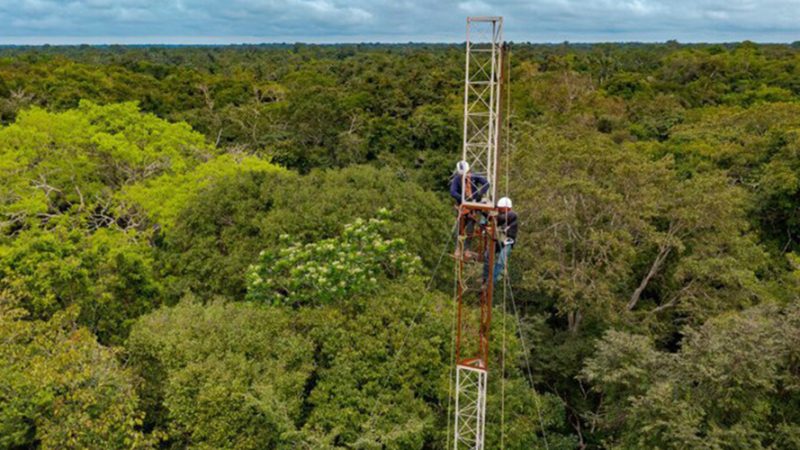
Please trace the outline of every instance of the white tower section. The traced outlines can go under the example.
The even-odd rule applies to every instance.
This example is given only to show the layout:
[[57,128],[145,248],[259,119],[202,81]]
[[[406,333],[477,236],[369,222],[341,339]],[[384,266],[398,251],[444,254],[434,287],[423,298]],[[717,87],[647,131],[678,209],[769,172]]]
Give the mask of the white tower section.
[[454,450],[484,450],[484,438],[485,418],[487,371],[480,368],[458,365],[456,369],[456,387],[454,433]]
[[500,87],[502,59],[502,17],[469,17],[467,21],[466,60],[464,106],[463,160],[468,162],[473,173],[485,176],[490,184],[490,188],[480,203],[463,202],[465,190],[462,179],[462,202],[467,205],[495,207],[496,203],[496,180],[500,123]]

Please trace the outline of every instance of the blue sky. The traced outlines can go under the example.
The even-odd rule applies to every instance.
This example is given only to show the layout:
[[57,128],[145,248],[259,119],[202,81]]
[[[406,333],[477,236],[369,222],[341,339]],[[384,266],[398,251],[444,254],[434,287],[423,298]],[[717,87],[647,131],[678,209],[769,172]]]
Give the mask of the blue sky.
[[210,43],[214,44],[264,42],[458,42],[464,39],[464,18],[468,15],[503,15],[506,19],[506,39],[516,41],[553,42],[641,41],[722,42],[748,39],[761,42],[800,42],[800,0],[596,0],[592,1],[560,0],[497,1],[493,0],[79,0],[0,0],[0,44],[153,43]]

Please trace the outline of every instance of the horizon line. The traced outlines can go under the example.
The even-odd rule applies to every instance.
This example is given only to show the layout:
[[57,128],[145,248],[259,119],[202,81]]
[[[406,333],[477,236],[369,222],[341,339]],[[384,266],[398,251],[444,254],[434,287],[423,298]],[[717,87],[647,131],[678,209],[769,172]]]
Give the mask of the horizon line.
[[[466,41],[384,40],[337,41],[267,40],[235,40],[215,42],[208,39],[204,42],[143,40],[139,41],[133,40],[124,42],[118,41],[84,41],[78,40],[67,42],[57,42],[61,39],[51,42],[45,39],[40,42],[30,42],[8,41],[0,39],[0,47],[6,48],[13,47],[68,47],[149,46],[204,47],[249,46],[282,46],[297,45],[320,46],[357,45],[463,45]],[[650,45],[676,43],[680,45],[722,45],[749,42],[759,45],[792,45],[800,43],[800,39],[792,41],[788,40],[782,41],[760,41],[751,39],[729,40],[708,40],[684,41],[677,39],[661,40],[555,40],[551,41],[539,40],[507,40],[508,43],[521,45],[565,45],[640,44]]]
[[[465,39],[459,37],[430,35],[425,36],[403,35],[396,36],[359,34],[347,35],[340,34],[328,37],[322,36],[300,36],[218,35],[201,36],[191,35],[167,35],[155,36],[149,35],[113,36],[106,35],[86,36],[0,36],[0,46],[79,46],[83,45],[94,46],[128,45],[135,46],[157,45],[166,46],[221,46],[244,45],[335,45],[358,44],[438,44],[442,45],[463,44]],[[684,44],[726,44],[742,42],[753,42],[759,44],[791,44],[800,42],[800,36],[788,33],[755,36],[711,35],[702,37],[690,38],[675,36],[656,35],[636,37],[626,33],[601,33],[593,35],[552,37],[542,35],[519,39],[506,39],[510,43],[549,44],[562,44],[566,43],[585,44],[629,43],[654,44],[673,42]]]

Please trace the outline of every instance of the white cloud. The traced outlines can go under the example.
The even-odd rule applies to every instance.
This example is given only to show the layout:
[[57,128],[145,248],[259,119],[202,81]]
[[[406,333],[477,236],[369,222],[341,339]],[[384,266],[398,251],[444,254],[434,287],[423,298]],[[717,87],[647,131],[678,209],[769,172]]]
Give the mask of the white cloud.
[[59,28],[67,25],[67,22],[62,18],[55,16],[45,16],[47,15],[36,18],[18,18],[12,19],[10,23],[11,27],[26,29],[33,31],[48,30],[54,28]]
[[713,20],[726,20],[730,18],[729,12],[716,10],[711,10],[705,12],[706,17]]
[[132,36],[195,36],[198,41],[212,37],[239,39],[243,36],[258,37],[264,41],[435,41],[463,41],[465,15],[504,15],[506,19],[505,34],[508,39],[519,41],[616,41],[625,40],[662,41],[673,38],[682,41],[714,41],[750,39],[764,41],[800,41],[800,6],[796,0],[598,0],[404,0],[0,0],[0,42],[11,42],[22,37],[33,38],[51,36],[97,36],[116,37],[127,42]]
[[19,6],[21,11],[30,14],[46,14],[51,12],[58,8],[58,4],[54,2],[45,0],[23,0]]
[[491,6],[484,2],[479,0],[471,0],[458,3],[458,9],[463,12],[469,14],[485,14],[492,10],[492,6]]
[[663,10],[662,6],[654,2],[643,0],[626,0],[628,1],[621,2],[621,6],[626,9],[632,13],[638,15],[651,15],[658,12]]

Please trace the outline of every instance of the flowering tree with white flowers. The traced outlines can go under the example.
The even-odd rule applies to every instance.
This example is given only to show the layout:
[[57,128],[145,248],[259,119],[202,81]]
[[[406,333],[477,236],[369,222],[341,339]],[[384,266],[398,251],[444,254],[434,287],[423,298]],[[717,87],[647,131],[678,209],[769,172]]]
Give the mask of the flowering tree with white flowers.
[[386,228],[389,212],[381,209],[377,218],[367,220],[358,219],[345,227],[340,236],[306,244],[292,243],[289,235],[281,235],[281,246],[278,251],[261,251],[258,262],[250,266],[247,277],[248,299],[276,304],[326,304],[361,293],[372,291],[378,287],[381,280],[398,278],[418,271],[420,267],[420,257],[409,254],[405,240],[386,237]]

